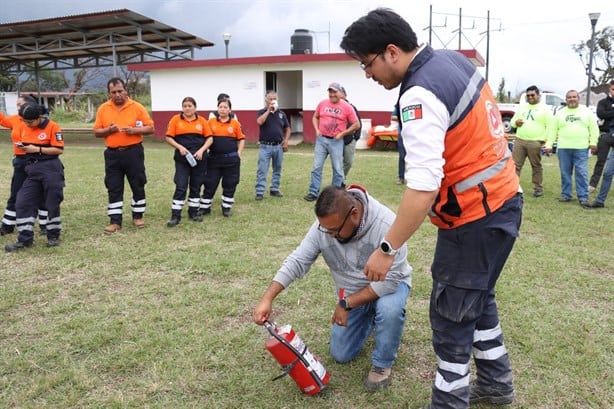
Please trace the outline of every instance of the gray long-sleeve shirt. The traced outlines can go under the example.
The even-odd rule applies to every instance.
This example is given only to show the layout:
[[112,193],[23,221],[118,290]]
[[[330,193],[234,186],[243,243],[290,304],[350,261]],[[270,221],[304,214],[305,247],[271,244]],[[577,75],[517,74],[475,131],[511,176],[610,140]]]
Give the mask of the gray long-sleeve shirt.
[[412,269],[407,261],[407,247],[404,243],[396,255],[393,263],[384,281],[376,282],[369,282],[364,273],[364,267],[370,255],[380,244],[395,218],[394,213],[375,199],[359,188],[352,188],[348,190],[363,204],[364,211],[358,232],[352,240],[345,244],[341,244],[333,237],[318,230],[318,220],[313,224],[300,244],[285,260],[273,279],[286,288],[297,278],[303,278],[317,258],[321,253],[330,270],[338,293],[340,288],[344,288],[346,296],[352,294],[369,285],[379,297],[395,292],[400,281],[404,282],[411,287],[411,275]]

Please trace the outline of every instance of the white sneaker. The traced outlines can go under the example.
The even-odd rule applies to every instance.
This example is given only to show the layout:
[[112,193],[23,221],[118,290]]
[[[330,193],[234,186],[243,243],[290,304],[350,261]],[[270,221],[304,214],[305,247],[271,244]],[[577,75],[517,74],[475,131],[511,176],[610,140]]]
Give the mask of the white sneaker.
[[589,185],[588,190],[589,193],[593,193],[596,189],[595,187]]

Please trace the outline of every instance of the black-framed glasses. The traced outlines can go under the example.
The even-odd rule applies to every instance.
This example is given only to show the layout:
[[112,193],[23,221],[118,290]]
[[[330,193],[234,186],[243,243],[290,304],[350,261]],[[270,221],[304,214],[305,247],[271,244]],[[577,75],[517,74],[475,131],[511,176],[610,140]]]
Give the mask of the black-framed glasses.
[[537,97],[537,94],[526,94],[527,97]]
[[318,230],[324,233],[331,235],[336,238],[337,237],[347,221],[351,213],[355,208],[355,206],[352,206],[349,210],[344,218],[342,223],[338,228],[334,229],[328,229],[318,224]]
[[365,71],[372,66],[372,65],[378,57],[382,55],[382,52],[378,53],[367,63],[360,62],[359,65],[362,70]]

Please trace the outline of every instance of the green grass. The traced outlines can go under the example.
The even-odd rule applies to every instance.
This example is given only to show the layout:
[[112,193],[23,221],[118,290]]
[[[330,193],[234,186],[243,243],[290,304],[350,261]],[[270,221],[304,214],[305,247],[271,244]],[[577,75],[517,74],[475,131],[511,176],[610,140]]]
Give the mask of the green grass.
[[[18,253],[1,255],[0,280],[0,407],[19,408],[418,408],[427,403],[436,363],[431,347],[428,314],[430,272],[436,229],[426,221],[409,243],[409,259],[414,269],[412,294],[407,304],[408,317],[391,388],[373,395],[363,391],[362,382],[370,366],[371,340],[359,358],[347,365],[334,364],[328,353],[329,321],[335,301],[331,278],[320,259],[305,279],[295,282],[274,304],[274,319],[281,324],[291,323],[332,375],[328,388],[320,396],[305,397],[289,378],[271,382],[281,369],[264,347],[267,331],[251,322],[251,311],[286,255],[297,246],[314,217],[312,205],[301,198],[307,192],[312,156],[311,146],[292,147],[285,157],[282,190],[286,197],[254,201],[254,185],[257,151],[253,146],[246,148],[233,217],[221,217],[219,189],[214,202],[213,214],[198,224],[185,219],[175,229],[166,228],[174,186],[172,148],[161,142],[146,142],[147,188],[146,229],[138,231],[127,223],[121,233],[108,237],[101,233],[107,223],[102,142],[91,135],[67,134],[64,161],[66,176],[62,242],[58,248],[46,249],[44,238],[37,237],[34,248]],[[556,156],[545,158],[545,197],[526,196],[522,232],[497,287],[500,312],[514,371],[517,400],[512,408],[610,408],[614,398],[613,373],[613,289],[614,197],[610,197],[605,209],[584,210],[576,203],[557,203],[560,187]],[[396,210],[403,188],[395,184],[397,154],[390,151],[358,151],[349,182],[360,182],[381,202]],[[4,132],[0,141],[0,200],[6,200],[11,166],[10,143]],[[530,169],[527,163],[522,176],[523,187],[530,193]],[[327,161],[323,181],[331,181],[330,166]],[[13,235],[0,238],[2,246],[15,240]]]

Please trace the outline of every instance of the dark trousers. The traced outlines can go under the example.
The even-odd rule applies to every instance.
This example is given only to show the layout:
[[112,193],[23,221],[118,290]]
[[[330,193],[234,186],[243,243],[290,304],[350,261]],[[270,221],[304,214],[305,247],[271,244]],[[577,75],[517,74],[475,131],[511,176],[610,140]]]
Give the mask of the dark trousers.
[[18,242],[30,243],[34,240],[33,227],[38,213],[39,203],[44,203],[48,213],[46,231],[48,239],[60,237],[61,228],[60,205],[63,200],[63,189],[65,185],[63,164],[58,158],[26,164],[25,170],[27,177],[17,194],[16,203]]
[[[19,155],[14,157],[12,162],[13,166],[13,174],[11,180],[10,193],[2,220],[2,230],[12,232],[16,223],[16,202],[17,194],[27,177],[25,170],[26,162],[25,155]],[[39,223],[41,227],[45,225],[47,218],[47,212],[44,207],[44,203],[39,203]]]
[[602,175],[604,168],[610,149],[614,147],[614,132],[604,132],[600,134],[597,146],[597,160],[594,167],[593,173],[590,179],[589,185],[596,188]]
[[110,218],[110,222],[121,225],[122,221],[124,186],[124,178],[127,179],[132,192],[132,199],[131,203],[132,213],[132,218],[137,219],[142,218],[146,208],[145,191],[145,186],[147,182],[145,170],[144,147],[140,144],[125,150],[111,149],[107,148],[104,153],[105,163],[105,185],[108,191],[108,208],[107,213]]
[[240,160],[238,156],[232,157],[211,157],[207,158],[206,173],[204,180],[204,191],[201,202],[201,208],[205,210],[210,209],[212,205],[212,201],[220,181],[222,185],[222,208],[232,208],[234,201],[234,195],[238,184],[240,180]]
[[175,168],[175,173],[174,177],[175,189],[173,196],[172,209],[172,216],[180,219],[183,206],[185,202],[186,194],[189,188],[188,199],[188,212],[189,216],[195,216],[198,214],[200,205],[200,188],[203,183],[206,170],[206,165],[205,160],[197,160],[197,166],[191,167],[183,155],[182,157],[176,150],[174,156]]
[[470,358],[474,357],[478,379],[481,383],[503,390],[513,390],[510,360],[505,348],[495,300],[495,285],[516,239],[521,222],[522,206],[522,195],[517,195],[505,203],[503,207],[480,220],[449,230],[440,229],[432,267],[433,285],[430,303],[430,319],[432,330],[432,343],[438,362],[436,377],[432,390],[432,407],[438,409],[444,408],[449,409],[467,408],[469,400],[469,382]]

